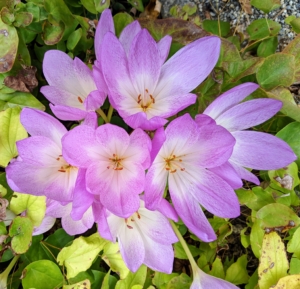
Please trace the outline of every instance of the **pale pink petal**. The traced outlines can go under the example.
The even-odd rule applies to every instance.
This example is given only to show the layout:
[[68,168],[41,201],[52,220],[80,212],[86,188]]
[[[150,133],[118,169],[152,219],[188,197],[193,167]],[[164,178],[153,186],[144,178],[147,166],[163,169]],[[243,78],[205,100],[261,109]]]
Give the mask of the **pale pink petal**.
[[168,56],[170,48],[172,41],[172,37],[168,35],[166,35],[157,43],[159,51],[160,51],[160,65],[164,65],[163,64],[166,60]]
[[254,83],[245,83],[240,85],[239,85],[227,91],[220,96],[216,99],[205,109],[204,114],[208,115],[214,119],[215,119],[219,116],[224,112],[237,104],[253,92],[260,86]]
[[54,226],[56,220],[57,219],[50,216],[45,216],[41,223],[39,227],[35,227],[32,234],[34,236],[42,234],[48,231]]
[[208,169],[220,177],[225,181],[234,189],[238,189],[242,187],[243,185],[243,183],[241,179],[233,167],[229,162],[226,162],[220,166]]
[[91,92],[84,101],[84,105],[86,109],[86,110],[90,111],[91,110],[95,110],[101,107],[103,104],[106,98],[106,94],[107,93],[103,92],[97,90],[95,90]]
[[94,63],[93,69],[92,74],[93,72],[93,77],[96,85],[99,91],[103,91],[107,96],[108,90],[108,88],[106,83],[104,79],[104,77],[102,71],[101,64],[100,62],[96,60]]
[[130,76],[133,84],[136,90],[141,96],[142,102],[144,98],[145,91],[149,91],[149,94],[153,94],[153,91],[157,83],[160,74],[160,70],[161,66],[159,61],[156,61],[160,58],[160,54],[157,45],[155,41],[146,29],[142,29],[133,40],[128,55],[128,64]]
[[271,118],[273,116],[280,110],[282,106],[282,102],[274,99],[255,99],[241,103],[229,109],[216,118],[216,123],[224,127],[229,131],[234,131],[243,130],[260,124]]
[[54,115],[58,118],[62,120],[68,120],[72,121],[81,120],[85,118],[87,114],[87,112],[83,110],[80,109],[67,106],[58,105],[54,105],[50,104],[50,107]]
[[95,131],[92,127],[85,125],[81,125],[76,127],[70,131],[64,136],[62,140],[63,148],[63,155],[67,162],[71,164],[75,165],[79,167],[86,168],[90,165],[91,161],[101,158],[99,146],[98,142],[96,140]]
[[146,113],[142,112],[141,112],[134,114],[124,118],[124,120],[128,125],[134,129],[139,128],[143,129],[144,130],[155,130],[159,128],[164,126],[168,121],[165,119],[157,116],[152,118],[148,120],[147,117]]
[[281,168],[288,165],[292,162],[298,158],[296,156],[286,142],[272,135],[260,132],[250,131],[238,131],[232,133],[236,141],[232,155],[230,159],[235,162],[235,163],[245,167],[260,170],[272,170]]
[[246,181],[252,182],[257,185],[261,184],[260,183],[259,179],[252,173],[248,170],[246,169],[242,166],[235,163],[230,159],[229,158],[229,162],[232,166],[241,179],[248,180]]
[[120,35],[119,40],[121,43],[126,53],[127,55],[128,53],[133,40],[138,33],[140,32],[141,28],[141,27],[138,21],[136,20],[125,27],[122,31]]
[[20,118],[22,124],[31,136],[43,136],[48,138],[54,141],[57,145],[61,146],[61,139],[67,131],[65,127],[56,119],[48,114],[34,109],[27,108],[23,108]]
[[151,156],[151,163],[153,162],[161,148],[166,139],[165,132],[163,127],[157,129],[152,140],[152,149],[150,154]]
[[115,242],[115,240],[113,238],[109,227],[108,224],[106,213],[106,209],[103,207],[101,203],[95,202],[94,202],[92,207],[95,221],[97,223],[98,231],[99,235],[103,238],[104,238],[113,242]]
[[176,222],[178,221],[178,215],[177,213],[171,204],[165,199],[161,199],[161,200],[157,207],[157,211],[158,211],[163,214],[163,215],[169,219],[170,219]]
[[196,114],[195,121],[198,125],[200,127],[204,125],[209,125],[216,124],[215,120],[210,117],[210,116],[203,114],[198,114],[197,116]]
[[185,178],[180,178],[179,174],[176,173],[169,176],[169,189],[172,201],[176,211],[181,219],[191,232],[195,234],[198,238],[205,242],[210,242],[215,240],[216,236],[210,224],[204,214],[197,200],[190,194],[191,184],[187,182]]
[[216,64],[219,57],[221,40],[217,37],[211,36],[201,38],[189,44],[181,49],[166,62],[162,67],[159,81],[154,93],[157,100],[162,98],[169,97],[171,98],[176,95],[185,95],[199,85],[210,73]]
[[96,129],[98,126],[97,114],[94,112],[88,112],[85,118],[81,124],[84,125],[90,126],[91,128]]
[[111,12],[109,9],[105,9],[102,13],[96,29],[94,45],[95,45],[95,50],[96,56],[98,60],[101,58],[101,54],[100,50],[103,39],[105,34],[110,31],[111,32],[114,34],[115,32],[114,24]]

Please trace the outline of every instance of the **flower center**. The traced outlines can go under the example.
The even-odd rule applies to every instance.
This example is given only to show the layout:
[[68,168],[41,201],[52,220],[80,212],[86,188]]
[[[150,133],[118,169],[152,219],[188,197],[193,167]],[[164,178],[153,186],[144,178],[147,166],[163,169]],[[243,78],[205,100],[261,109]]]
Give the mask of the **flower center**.
[[149,108],[151,108],[152,104],[156,103],[155,102],[155,99],[152,94],[149,93],[148,89],[145,89],[145,92],[141,94],[138,95],[137,102],[138,104],[145,113]]
[[138,211],[134,213],[131,217],[127,218],[125,218],[125,222],[128,229],[133,229],[133,224],[136,220],[136,218],[140,219],[141,217],[139,213],[138,212]]
[[179,157],[178,157],[175,155],[170,155],[169,157],[165,158],[164,157],[165,163],[165,169],[171,173],[175,173],[178,170],[185,171],[185,169],[186,168],[182,167],[182,160],[179,155]]
[[123,166],[121,162],[121,161],[125,159],[123,158],[118,157],[116,154],[113,154],[113,157],[108,159],[111,161],[112,165],[107,166],[107,169],[110,169],[112,167],[113,170],[123,170]]
[[60,166],[58,170],[60,172],[64,173],[68,172],[68,173],[73,169],[77,169],[77,168],[72,166],[66,162],[62,156],[63,155],[59,155],[58,158],[55,159],[59,162],[60,162]]

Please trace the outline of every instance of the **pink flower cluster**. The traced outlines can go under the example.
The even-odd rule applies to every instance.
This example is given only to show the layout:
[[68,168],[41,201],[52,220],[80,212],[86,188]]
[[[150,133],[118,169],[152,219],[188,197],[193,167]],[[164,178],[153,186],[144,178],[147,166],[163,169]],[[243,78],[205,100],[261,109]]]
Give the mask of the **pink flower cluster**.
[[[201,38],[184,47],[167,61],[172,37],[166,36],[157,43],[145,29],[136,21],[125,27],[118,39],[115,35],[112,17],[109,10],[104,10],[97,28],[95,40],[95,50],[97,58],[92,71],[78,58],[72,59],[65,53],[53,50],[46,53],[43,64],[43,71],[49,85],[40,90],[51,103],[51,108],[56,117],[63,120],[83,120],[81,124],[69,131],[56,119],[46,113],[27,108],[21,112],[21,121],[31,137],[17,143],[19,157],[7,166],[7,180],[13,190],[24,193],[47,197],[47,217],[62,218],[62,226],[71,235],[83,233],[96,223],[101,236],[114,242],[118,239],[122,256],[129,269],[136,271],[142,263],[155,270],[171,273],[174,255],[172,244],[178,241],[167,218],[177,221],[179,216],[190,231],[204,241],[209,242],[216,239],[215,233],[205,216],[201,207],[222,218],[234,218],[240,214],[239,202],[233,189],[241,188],[243,179],[259,184],[259,180],[248,169],[268,170],[281,168],[295,160],[296,156],[285,142],[269,134],[246,130],[267,120],[280,110],[282,102],[272,99],[257,99],[240,103],[259,86],[254,83],[244,83],[224,93],[194,119],[188,114],[176,118],[168,124],[168,118],[175,115],[196,101],[197,96],[191,92],[209,75],[217,62],[220,50],[220,38],[213,36]],[[122,128],[111,124],[97,125],[96,111],[104,102],[107,94],[110,103],[127,124],[133,129],[130,134]],[[224,281],[209,281],[204,273],[200,272],[203,284],[219,284],[220,288],[237,288]],[[156,131],[152,140],[145,131]],[[163,198],[168,191],[170,202]]]

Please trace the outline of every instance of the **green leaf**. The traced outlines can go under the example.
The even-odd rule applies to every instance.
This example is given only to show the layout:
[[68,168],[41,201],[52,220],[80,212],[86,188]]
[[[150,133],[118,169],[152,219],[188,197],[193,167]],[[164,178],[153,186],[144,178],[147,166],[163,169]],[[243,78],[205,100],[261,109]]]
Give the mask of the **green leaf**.
[[293,256],[290,260],[290,267],[289,274],[291,275],[295,274],[299,274],[300,272],[300,260],[298,258],[294,257]]
[[52,19],[50,20],[46,20],[43,24],[43,29],[42,38],[47,45],[53,45],[58,43],[62,38],[64,33],[65,27],[65,26],[64,22],[61,21],[57,22]]
[[91,13],[93,14],[97,14],[97,11],[95,7],[95,4],[94,0],[81,0],[81,3],[84,7],[86,9]]
[[269,12],[278,8],[282,5],[281,4],[280,0],[251,0],[251,5],[258,9],[263,11],[265,13],[269,13]]
[[174,277],[169,281],[166,288],[169,289],[189,289],[191,285],[192,281],[190,277],[187,274],[183,273],[181,275]]
[[129,3],[135,8],[139,11],[142,12],[144,12],[144,8],[143,1],[141,0],[128,0]]
[[289,124],[277,133],[276,136],[288,143],[293,150],[293,151],[296,155],[298,159],[295,161],[299,168],[300,166],[300,141],[298,135],[299,137],[300,131],[300,123],[298,122],[293,122]]
[[102,258],[107,264],[111,269],[113,271],[117,273],[120,277],[122,279],[126,278],[129,272],[129,270],[125,264],[120,253],[120,249],[118,243],[113,243],[106,241],[106,243],[103,248],[103,253]]
[[1,191],[2,191],[0,195],[1,195],[2,198],[3,196],[3,192],[7,191],[6,192],[5,199],[10,200],[14,192],[11,189],[7,183],[6,174],[7,173],[0,173],[0,184],[2,187],[1,186]]
[[247,266],[247,255],[242,255],[242,256],[238,258],[238,260],[229,267],[226,272],[226,276],[225,280],[237,285],[241,284],[245,284],[249,280],[249,276],[246,268]]
[[134,285],[138,285],[143,286],[140,288],[143,288],[144,283],[145,283],[147,272],[147,267],[144,265],[142,265],[135,273],[129,272],[126,278],[117,282],[115,289],[131,289]]
[[22,217],[18,216],[13,220],[9,230],[9,236],[12,237],[11,246],[13,251],[17,254],[21,254],[25,253],[28,249],[31,243],[32,238],[33,226],[33,225],[30,219],[26,217]]
[[[49,259],[41,244],[43,237],[43,235],[39,235],[37,236],[33,236],[32,239],[32,243],[28,250],[25,254],[22,255],[22,260],[23,260],[28,264],[38,260]],[[56,260],[52,258],[54,261]]]
[[241,240],[241,244],[242,244],[244,248],[248,248],[251,243],[250,242],[250,235],[246,235],[245,233],[248,228],[247,227],[243,229],[242,229],[240,233]]
[[259,45],[257,51],[257,55],[260,57],[267,57],[275,53],[278,45],[278,40],[277,35],[276,37],[272,37],[268,39],[262,41]]
[[[92,272],[94,276],[94,280],[95,280],[92,284],[92,289],[99,289],[103,283],[103,281],[106,275],[104,272],[96,271],[97,270],[92,270]],[[117,279],[113,276],[109,275],[108,281],[110,289],[115,289],[115,286],[117,282]]]
[[259,258],[261,254],[262,243],[265,232],[261,227],[262,221],[258,219],[256,220],[255,220],[252,226],[251,232],[250,235],[250,241],[252,250],[254,254],[257,258]]
[[294,20],[295,18],[296,20],[296,16],[295,15],[291,15],[285,18],[285,23],[290,24],[290,22]]
[[57,288],[61,288],[64,283],[64,278],[59,268],[56,264],[51,261],[47,260],[40,260],[30,264],[25,268],[23,272],[23,276],[26,276],[22,280],[22,285],[24,289],[36,288],[51,289]]
[[26,217],[28,217],[32,222],[35,227],[38,227],[41,223],[44,218],[46,209],[46,197],[44,196],[34,196],[29,194],[15,193],[14,194],[12,200],[11,198],[10,206],[10,210],[14,212],[16,215],[20,214],[25,211],[26,211]]
[[299,241],[300,237],[300,227],[298,227],[296,231],[294,233],[292,237],[289,241],[287,245],[287,251],[290,253],[294,253],[295,256],[299,259],[300,259],[300,245]]
[[227,36],[230,30],[230,23],[217,20],[204,20],[202,23],[204,29],[209,32],[213,34],[218,36],[223,37]]
[[82,28],[78,28],[78,29],[71,33],[67,41],[67,46],[68,50],[74,50],[74,49],[80,40],[82,36]]
[[221,259],[218,257],[217,256],[214,262],[213,261],[211,272],[210,270],[209,274],[218,278],[225,279],[225,274],[223,265]]
[[84,280],[80,282],[70,285],[65,285],[64,284],[63,289],[90,289],[91,287],[91,283],[89,279],[85,279],[87,280]]
[[[180,242],[178,242],[174,244],[175,257],[180,259],[184,259],[187,260],[188,258]],[[193,257],[199,256],[200,252],[198,248],[192,245],[188,245],[188,246]]]
[[248,283],[245,287],[245,289],[259,289],[257,288],[258,280],[258,271],[256,268],[256,270],[249,279]]
[[45,110],[45,106],[30,93],[24,92],[17,92],[9,93],[5,94],[0,92],[0,110],[4,110],[9,107],[13,107],[18,106],[24,108],[22,107],[26,107],[35,108],[41,110]]
[[270,90],[278,86],[289,86],[293,83],[294,79],[295,67],[295,57],[292,55],[280,53],[274,54],[267,57],[263,63],[258,69],[257,74],[257,79],[262,88],[267,89],[265,90]]
[[6,7],[2,7],[0,16],[1,16],[2,21],[6,24],[9,25],[11,25],[15,19],[14,14],[10,12],[10,10]]
[[78,273],[86,270],[90,268],[94,260],[98,255],[108,241],[101,238],[98,233],[96,233],[88,237],[80,237],[74,240],[71,246],[63,248],[58,255],[57,258],[59,265],[64,265],[67,269],[67,279],[75,277]]
[[263,19],[254,20],[246,29],[248,33],[250,36],[250,40],[257,40],[262,39],[268,37],[276,36],[280,30],[281,28],[280,24],[274,21],[263,18]]
[[167,274],[159,272],[155,272],[154,278],[152,279],[153,285],[154,285],[159,289],[166,289],[167,287],[168,282],[173,278],[179,275],[177,274],[179,273],[175,273]]
[[17,32],[15,27],[5,24],[0,18],[0,48],[1,46],[0,53],[0,73],[4,73],[10,71],[13,66],[16,56],[18,48],[18,43],[19,41]]
[[33,20],[33,15],[31,13],[27,12],[18,12],[20,13],[16,13],[15,16],[14,26],[19,27],[25,27],[29,25],[30,25]]
[[0,112],[0,128],[1,126],[0,135],[0,166],[6,167],[10,160],[18,155],[16,145],[16,141],[23,139],[27,137],[27,133],[23,126],[21,125],[20,120],[20,108],[17,107],[13,108],[8,108],[7,110]]
[[94,0],[95,4],[95,9],[96,7],[97,12],[102,13],[105,9],[109,8],[110,4],[110,0]]
[[290,22],[290,24],[295,32],[298,33],[300,33],[300,18],[297,18],[295,19]]
[[113,16],[116,36],[119,37],[123,29],[134,20],[130,14],[123,12],[121,12]]
[[258,281],[260,289],[268,289],[272,287],[277,283],[279,279],[287,275],[287,271],[289,266],[284,245],[281,239],[276,232],[272,232],[264,236],[262,248],[262,252],[258,269],[259,281]]
[[109,270],[107,274],[105,276],[102,284],[101,289],[108,289],[111,287],[109,286],[110,272],[112,270]]

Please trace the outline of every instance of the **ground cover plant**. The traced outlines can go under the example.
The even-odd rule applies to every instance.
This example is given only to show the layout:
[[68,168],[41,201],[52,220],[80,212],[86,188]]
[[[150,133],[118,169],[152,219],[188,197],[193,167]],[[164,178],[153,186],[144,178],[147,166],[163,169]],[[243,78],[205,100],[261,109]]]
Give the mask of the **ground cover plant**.
[[[244,33],[238,32],[224,21],[199,19],[193,6],[175,7],[170,11],[175,18],[159,19],[159,2],[130,1],[126,2],[51,0],[0,1],[0,143],[1,261],[0,288],[118,288],[168,288],[235,289],[300,288],[300,217],[298,159],[300,152],[298,142],[300,111],[298,104],[300,60],[300,40],[298,36],[281,51],[277,51],[279,24],[267,18],[253,21]],[[278,0],[252,1],[252,5],[266,13],[278,8]],[[299,20],[294,17],[286,20],[297,33]]]

